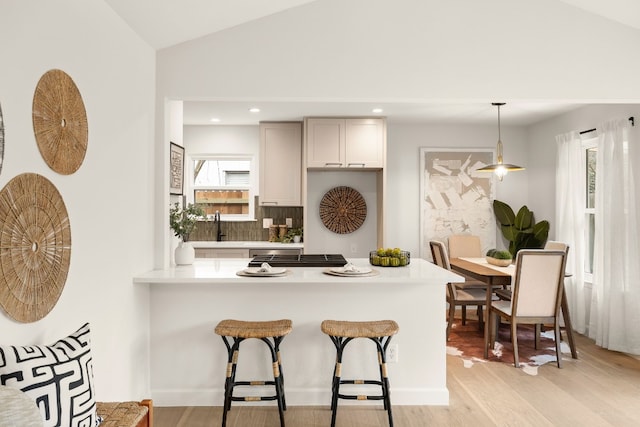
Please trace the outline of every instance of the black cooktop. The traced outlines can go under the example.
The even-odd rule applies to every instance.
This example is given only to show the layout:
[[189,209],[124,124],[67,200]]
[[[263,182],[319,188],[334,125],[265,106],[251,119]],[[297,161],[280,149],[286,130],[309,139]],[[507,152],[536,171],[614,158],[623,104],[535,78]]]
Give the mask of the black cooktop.
[[347,262],[343,255],[339,254],[300,254],[296,255],[288,254],[273,254],[269,255],[260,255],[256,256],[249,262],[248,266],[253,267],[259,267],[265,262],[272,266],[285,267],[333,267],[344,266]]

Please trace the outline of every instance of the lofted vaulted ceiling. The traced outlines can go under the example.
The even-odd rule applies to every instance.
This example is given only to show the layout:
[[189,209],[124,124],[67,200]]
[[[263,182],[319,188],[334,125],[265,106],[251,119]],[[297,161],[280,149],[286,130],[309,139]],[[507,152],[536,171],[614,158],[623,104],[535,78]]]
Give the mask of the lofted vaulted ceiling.
[[[344,116],[371,115],[372,108],[383,108],[382,114],[391,123],[490,123],[496,120],[496,109],[489,103],[504,101],[498,99],[480,103],[383,103],[379,104],[352,102],[273,102],[263,100],[259,102],[245,101],[230,102],[184,101],[184,124],[215,124],[211,119],[218,118],[221,125],[241,125],[254,124],[262,120],[300,120],[305,116],[324,116],[337,115]],[[163,49],[293,8],[323,0],[147,0],[104,0],[139,36],[155,49]],[[640,29],[640,0],[556,0],[630,27]],[[516,102],[507,105],[501,110],[505,124],[525,126],[579,107],[575,104],[552,102]],[[259,107],[262,111],[256,115],[247,111],[251,107]]]

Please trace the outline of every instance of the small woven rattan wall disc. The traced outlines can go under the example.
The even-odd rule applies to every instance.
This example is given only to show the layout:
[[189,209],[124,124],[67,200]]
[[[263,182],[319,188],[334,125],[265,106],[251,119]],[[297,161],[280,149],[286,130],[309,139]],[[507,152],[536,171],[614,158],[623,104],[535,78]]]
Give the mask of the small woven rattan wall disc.
[[0,304],[11,317],[20,322],[34,322],[46,316],[56,304],[64,288],[69,268],[71,252],[71,236],[69,219],[64,202],[54,185],[42,175],[27,173],[13,178],[0,192]]
[[4,127],[2,111],[1,106],[0,107],[0,171],[1,173],[3,163],[4,153]]
[[68,175],[74,173],[81,165],[84,159],[88,143],[88,127],[85,107],[80,93],[70,76],[63,71],[55,69],[47,71],[40,79],[34,94],[32,112],[34,133],[40,153],[47,164],[51,169],[61,174]]
[[319,212],[321,220],[327,229],[339,234],[346,234],[351,233],[360,228],[366,219],[367,211],[366,202],[360,193],[351,187],[341,186],[329,190],[323,197],[320,203]]

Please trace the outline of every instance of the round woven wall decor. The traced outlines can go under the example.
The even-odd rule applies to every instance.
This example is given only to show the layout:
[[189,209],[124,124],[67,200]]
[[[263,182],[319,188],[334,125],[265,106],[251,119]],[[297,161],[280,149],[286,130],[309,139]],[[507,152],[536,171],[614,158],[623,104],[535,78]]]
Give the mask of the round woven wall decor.
[[4,153],[4,127],[2,111],[1,106],[0,107],[0,171],[1,173],[3,163]]
[[60,174],[67,175],[74,173],[81,165],[84,159],[88,143],[88,126],[85,108],[80,92],[71,78],[63,71],[55,69],[46,72],[39,80],[33,97],[32,113],[34,133],[40,153],[49,167]]
[[328,191],[323,197],[320,203],[319,212],[321,220],[325,227],[331,231],[340,234],[347,234],[355,231],[362,226],[366,218],[367,212],[366,202],[360,193],[351,187],[339,186]]
[[26,173],[13,178],[0,192],[0,304],[11,317],[20,322],[33,322],[41,319],[49,313],[59,299],[65,284],[69,268],[71,252],[71,235],[69,219],[64,202],[55,186],[43,176],[32,173]]

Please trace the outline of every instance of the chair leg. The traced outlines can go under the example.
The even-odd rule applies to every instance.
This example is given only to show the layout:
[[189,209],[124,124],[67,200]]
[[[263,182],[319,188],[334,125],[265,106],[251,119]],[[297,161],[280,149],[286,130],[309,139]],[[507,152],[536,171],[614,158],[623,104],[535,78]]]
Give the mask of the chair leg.
[[450,331],[452,327],[453,319],[454,321],[455,310],[455,306],[456,305],[451,302],[449,304],[449,312],[447,321],[446,338],[447,342],[449,339]]
[[539,349],[540,341],[540,336],[542,332],[542,325],[540,324],[535,324],[535,334],[534,347],[536,350]]
[[495,345],[497,332],[498,328],[497,329],[498,319],[498,313],[492,313],[490,308],[487,311],[487,322],[489,322],[489,347],[492,351],[496,347]]
[[461,306],[462,321],[462,325],[466,325],[466,306],[462,305],[464,306]]
[[561,351],[561,347],[560,330],[558,319],[557,318],[554,325],[555,331],[556,350],[557,364],[558,368],[561,368],[562,355]]
[[477,311],[479,330],[481,331],[483,330],[484,322],[483,311],[483,307],[482,305],[478,305],[477,307]]
[[517,324],[513,318],[512,317],[510,326],[511,328],[511,338],[513,350],[514,358],[514,364],[517,369],[519,366],[518,342],[517,337]]

